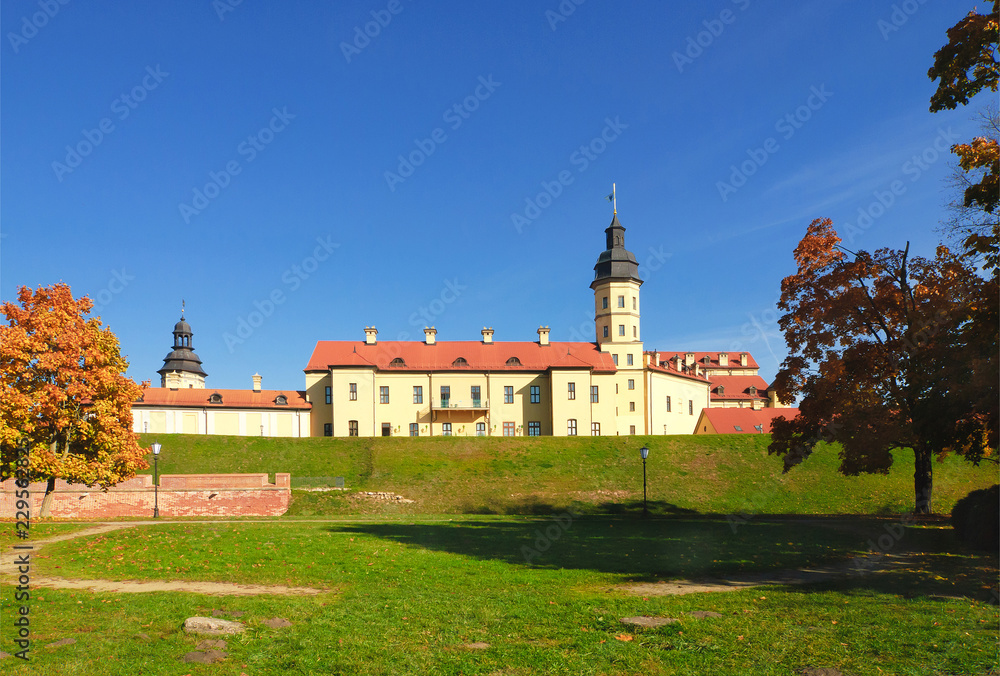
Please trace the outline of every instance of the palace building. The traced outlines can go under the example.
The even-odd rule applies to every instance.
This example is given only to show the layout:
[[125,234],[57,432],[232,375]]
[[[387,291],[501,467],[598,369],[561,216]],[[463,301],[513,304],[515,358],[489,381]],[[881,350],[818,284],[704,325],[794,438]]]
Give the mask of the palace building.
[[599,254],[592,284],[596,331],[595,342],[551,342],[548,327],[539,327],[537,342],[495,342],[493,328],[484,328],[478,341],[438,341],[435,327],[425,328],[423,342],[379,341],[377,328],[366,326],[364,341],[318,341],[305,370],[307,400],[312,403],[312,436],[432,436],[441,435],[486,436],[693,434],[703,408],[738,407],[757,409],[776,405],[750,354],[646,351],[642,342],[640,288],[642,284],[635,256],[625,248],[624,229],[615,214],[606,231],[606,249]]
[[[262,390],[260,375],[254,375],[252,390],[215,390],[206,387],[206,373],[193,349],[191,328],[183,316],[173,329],[174,343],[162,366],[160,388],[144,388],[142,398],[133,405],[133,429],[137,432],[299,437],[306,436],[607,436],[745,432],[767,426],[780,408],[749,352],[646,351],[642,342],[639,264],[625,245],[625,230],[615,214],[606,232],[606,248],[598,255],[592,284],[596,333],[594,342],[552,342],[548,326],[537,329],[537,341],[495,341],[493,328],[482,328],[480,340],[438,341],[435,327],[424,328],[424,341],[379,341],[377,328],[365,327],[363,341],[318,341],[305,368],[305,391]],[[745,409],[747,413],[705,417],[710,409]]]

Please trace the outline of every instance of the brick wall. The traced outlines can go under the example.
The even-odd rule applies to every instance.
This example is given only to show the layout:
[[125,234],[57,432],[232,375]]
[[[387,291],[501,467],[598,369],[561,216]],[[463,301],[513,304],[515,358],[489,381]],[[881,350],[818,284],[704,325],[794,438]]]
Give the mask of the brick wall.
[[[154,501],[158,501],[160,518],[187,516],[278,516],[287,511],[290,498],[290,474],[278,473],[274,484],[268,483],[267,474],[181,475],[160,475],[160,489],[155,492],[151,475],[140,475],[105,492],[97,488],[57,481],[52,504],[52,516],[58,518],[103,519],[127,516],[153,517]],[[16,489],[14,478],[0,483],[0,518],[16,518]],[[46,483],[33,483],[29,487],[32,519],[39,515],[46,488]]]

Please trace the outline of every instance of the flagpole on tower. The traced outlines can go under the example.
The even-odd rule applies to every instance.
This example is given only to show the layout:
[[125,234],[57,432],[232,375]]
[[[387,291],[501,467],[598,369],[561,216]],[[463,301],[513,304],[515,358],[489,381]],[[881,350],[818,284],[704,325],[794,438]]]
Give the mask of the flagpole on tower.
[[607,201],[611,202],[613,204],[614,214],[617,215],[616,194],[616,187],[614,182],[613,184],[613,189],[612,193],[606,196]]

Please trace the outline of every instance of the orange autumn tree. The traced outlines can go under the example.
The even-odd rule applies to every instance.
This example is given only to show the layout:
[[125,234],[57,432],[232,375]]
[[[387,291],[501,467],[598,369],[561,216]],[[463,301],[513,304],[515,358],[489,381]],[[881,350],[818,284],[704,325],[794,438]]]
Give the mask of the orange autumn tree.
[[988,340],[970,328],[979,309],[993,302],[994,285],[977,274],[966,261],[940,246],[934,259],[910,258],[908,249],[849,252],[843,248],[829,218],[813,220],[795,251],[797,272],[783,280],[779,308],[786,313],[778,320],[790,351],[772,385],[781,401],[799,401],[800,416],[790,421],[780,418],[773,423],[769,452],[784,457],[785,472],[808,457],[819,441],[839,442],[842,474],[887,473],[897,452],[911,448],[915,459],[914,488],[916,513],[930,513],[933,481],[932,459],[954,451],[975,463],[990,455],[997,442],[997,333]]
[[132,432],[131,404],[141,396],[141,388],[124,374],[128,363],[120,353],[118,338],[96,318],[87,317],[93,304],[89,298],[74,299],[68,285],[62,283],[33,290],[21,286],[18,294],[19,304],[7,302],[0,307],[9,324],[0,326],[0,480],[13,476],[18,446],[28,448],[30,479],[48,482],[40,516],[49,516],[56,478],[106,489],[133,476],[137,470],[148,468],[136,434]]

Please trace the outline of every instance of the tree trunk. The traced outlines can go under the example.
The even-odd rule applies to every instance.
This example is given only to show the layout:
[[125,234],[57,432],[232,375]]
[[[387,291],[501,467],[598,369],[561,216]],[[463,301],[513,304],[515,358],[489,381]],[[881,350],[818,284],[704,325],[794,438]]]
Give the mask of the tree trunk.
[[915,461],[914,481],[915,499],[914,514],[930,514],[932,510],[932,492],[933,478],[932,459],[930,449],[920,444],[914,447]]
[[52,476],[47,479],[46,491],[40,508],[39,517],[46,518],[51,516],[51,505],[54,495],[56,478]]

